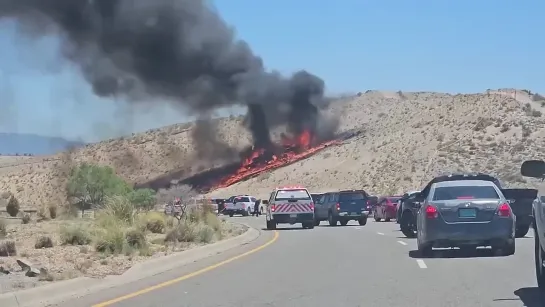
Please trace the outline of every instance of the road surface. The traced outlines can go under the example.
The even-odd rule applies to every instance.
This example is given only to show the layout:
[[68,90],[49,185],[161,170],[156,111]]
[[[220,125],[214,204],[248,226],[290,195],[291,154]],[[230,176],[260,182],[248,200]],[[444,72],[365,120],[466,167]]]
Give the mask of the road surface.
[[[255,307],[262,306],[303,307],[356,306],[399,307],[416,306],[421,307],[476,306],[483,307],[540,306],[533,268],[533,232],[525,238],[517,239],[517,250],[515,255],[507,257],[493,257],[486,251],[464,257],[455,251],[440,251],[431,259],[415,259],[416,241],[404,238],[398,230],[398,225],[392,222],[375,222],[370,219],[366,227],[352,223],[346,227],[329,227],[324,224],[312,230],[292,229],[279,229],[275,242],[261,250],[184,280],[153,290],[148,287],[183,276],[240,254],[268,241],[275,237],[275,232],[263,230],[265,234],[258,241],[238,250],[210,258],[198,263],[155,277],[68,302],[61,306],[170,307],[196,306]],[[265,225],[264,218],[232,217],[261,228]],[[126,299],[115,302],[110,300],[127,295]]]

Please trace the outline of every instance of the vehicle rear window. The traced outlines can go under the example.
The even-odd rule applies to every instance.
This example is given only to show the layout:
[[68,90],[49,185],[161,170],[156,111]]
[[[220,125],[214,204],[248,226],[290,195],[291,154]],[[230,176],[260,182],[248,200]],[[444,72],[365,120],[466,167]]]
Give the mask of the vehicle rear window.
[[250,202],[249,198],[247,197],[238,197],[234,199],[236,200],[234,201],[239,202]]
[[436,188],[433,196],[433,200],[443,200],[466,199],[499,199],[499,196],[494,187],[490,186],[453,186],[451,187],[440,187]]
[[340,193],[339,196],[339,201],[344,201],[361,200],[365,200],[365,195],[361,192],[350,192],[348,193]]
[[312,199],[315,203],[316,202],[324,195],[322,194],[311,194]]
[[307,190],[301,189],[299,190],[279,190],[275,196],[275,200],[287,200],[291,199],[302,200],[311,200],[311,198]]

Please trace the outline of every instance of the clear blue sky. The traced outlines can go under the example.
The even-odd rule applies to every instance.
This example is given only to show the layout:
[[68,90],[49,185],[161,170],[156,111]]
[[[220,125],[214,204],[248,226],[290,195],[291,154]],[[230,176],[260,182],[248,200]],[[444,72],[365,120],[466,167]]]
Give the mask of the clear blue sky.
[[[298,0],[257,1],[252,0],[214,0],[215,5],[227,22],[235,27],[239,37],[249,42],[256,54],[261,55],[269,68],[289,73],[299,69],[306,69],[322,77],[326,82],[329,92],[346,93],[376,89],[413,91],[424,90],[454,92],[480,92],[490,88],[513,87],[545,92],[545,40],[543,18],[545,2],[534,0],[519,1],[497,0],[373,0],[324,0],[320,1]],[[100,101],[92,96],[89,89],[74,72],[70,64],[60,62],[56,55],[54,40],[44,40],[33,43],[32,49],[22,38],[15,38],[13,28],[7,23],[0,24],[0,131],[29,132],[92,140],[182,121],[187,117],[166,107],[155,110],[136,110],[132,121],[117,122],[127,110],[112,101]]]

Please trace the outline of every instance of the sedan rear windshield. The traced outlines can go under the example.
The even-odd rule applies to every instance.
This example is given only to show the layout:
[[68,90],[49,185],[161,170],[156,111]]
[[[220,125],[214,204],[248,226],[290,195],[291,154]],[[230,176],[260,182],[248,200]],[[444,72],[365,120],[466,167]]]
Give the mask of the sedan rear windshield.
[[289,199],[298,200],[311,200],[311,197],[307,191],[308,190],[301,189],[299,190],[279,190],[276,195],[274,200],[291,200]]
[[494,187],[490,186],[454,186],[450,187],[439,187],[434,190],[433,200],[438,201],[444,200],[467,199],[499,199],[499,196]]
[[366,198],[363,192],[350,192],[348,193],[340,193],[339,196],[339,201],[346,201],[361,200],[365,200]]

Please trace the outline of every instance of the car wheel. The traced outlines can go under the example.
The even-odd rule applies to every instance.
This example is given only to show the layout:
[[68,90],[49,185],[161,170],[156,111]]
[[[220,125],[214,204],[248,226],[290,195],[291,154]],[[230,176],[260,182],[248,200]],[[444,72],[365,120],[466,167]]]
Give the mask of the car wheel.
[[315,220],[314,223],[315,226],[319,226],[321,222],[320,220]]
[[310,222],[308,223],[303,223],[302,225],[304,230],[305,229],[313,229],[314,227],[314,223]]
[[417,243],[418,247],[418,253],[423,257],[427,257],[431,256],[433,252],[432,245],[433,244],[427,243],[421,243],[419,242]]
[[385,221],[386,222],[390,222],[391,219],[390,218],[386,218]]
[[505,243],[505,245],[501,246],[493,246],[492,249],[493,254],[499,256],[509,256],[515,254],[516,248],[515,241],[514,239],[509,242]]
[[359,225],[362,226],[366,225],[367,221],[367,218],[363,218],[359,220],[358,221]]
[[538,235],[537,236],[537,231],[535,231],[534,238],[535,246],[534,251],[535,249],[535,269],[538,286],[543,292],[545,289],[545,271],[543,265],[543,261],[545,257],[545,253],[541,247]]
[[381,220],[382,219],[375,214],[377,213],[374,213],[373,217],[374,215],[374,219],[376,222],[380,222]]
[[330,212],[328,215],[328,220],[329,226],[337,226],[337,221]]
[[340,223],[341,226],[345,226],[349,223],[348,222],[347,220],[344,220],[340,221]]
[[408,238],[415,238],[416,236],[416,231],[415,231],[411,221],[412,215],[412,213],[404,213],[401,219],[400,224],[400,228],[403,234]]
[[516,228],[515,233],[515,237],[517,238],[521,238],[526,236],[529,231],[530,225],[524,225]]
[[276,228],[276,223],[273,221],[268,221],[267,219],[266,224],[267,230],[275,230]]
[[233,217],[234,215],[234,213],[229,213],[229,217]]

